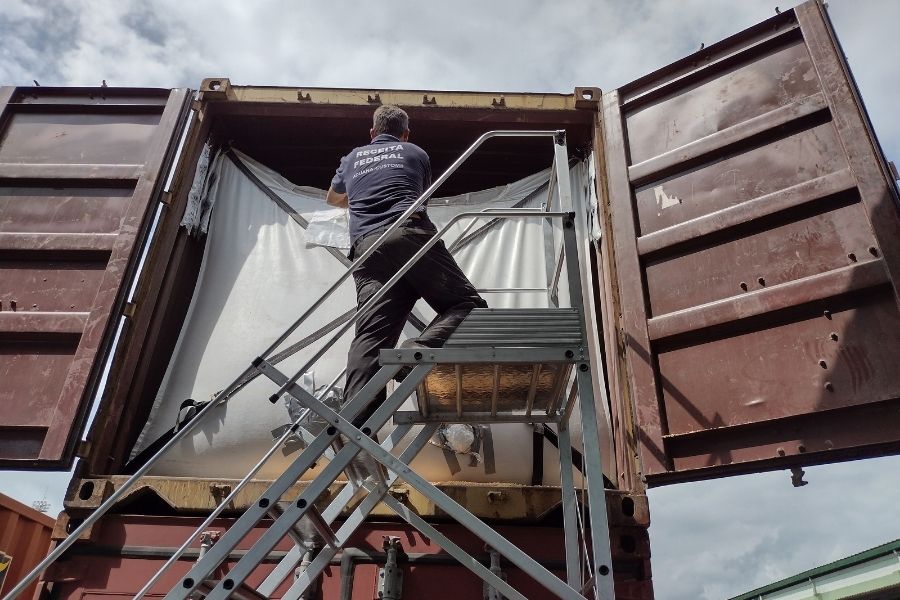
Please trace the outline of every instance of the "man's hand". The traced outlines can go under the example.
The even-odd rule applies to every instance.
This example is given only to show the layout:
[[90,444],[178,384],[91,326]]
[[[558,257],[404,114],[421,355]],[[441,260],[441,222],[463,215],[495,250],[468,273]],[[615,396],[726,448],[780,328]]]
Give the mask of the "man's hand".
[[332,206],[343,208],[348,208],[349,205],[347,193],[339,193],[330,187],[326,195],[326,203]]

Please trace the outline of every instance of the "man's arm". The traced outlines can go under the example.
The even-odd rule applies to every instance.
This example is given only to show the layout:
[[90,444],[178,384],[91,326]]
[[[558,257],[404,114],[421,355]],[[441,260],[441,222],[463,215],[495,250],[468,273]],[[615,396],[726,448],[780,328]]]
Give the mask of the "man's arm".
[[349,205],[347,193],[340,193],[335,191],[333,187],[330,187],[327,192],[326,197],[326,203],[332,206],[343,208],[347,208]]

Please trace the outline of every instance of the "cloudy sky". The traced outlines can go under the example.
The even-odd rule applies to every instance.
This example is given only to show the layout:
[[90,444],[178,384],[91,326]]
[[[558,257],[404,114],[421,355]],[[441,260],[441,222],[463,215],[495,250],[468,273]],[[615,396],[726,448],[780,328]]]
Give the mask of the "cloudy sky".
[[[379,88],[570,92],[577,84],[611,89],[772,15],[779,0],[583,1],[564,2],[462,1],[432,3],[397,0],[389,3],[217,0],[100,1],[96,0],[1,0],[0,5],[0,85],[99,85],[104,78],[112,86],[196,87],[204,77],[227,76],[234,84]],[[657,597],[663,600],[724,598],[900,537],[900,459],[890,458],[807,469],[808,486],[794,489],[786,472],[669,487],[651,491],[653,570]],[[900,35],[900,1],[832,0],[830,12],[887,157],[900,159],[900,118],[896,107],[900,91]],[[46,495],[58,511],[67,475],[0,475],[0,489],[27,503]]]

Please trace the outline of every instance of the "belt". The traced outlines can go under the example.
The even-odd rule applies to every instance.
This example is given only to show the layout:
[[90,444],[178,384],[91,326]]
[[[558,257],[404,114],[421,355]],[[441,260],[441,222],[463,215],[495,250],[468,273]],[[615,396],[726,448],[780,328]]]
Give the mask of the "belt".
[[[401,222],[401,226],[410,222],[411,220],[415,224],[431,224],[431,223],[426,214],[421,212],[416,212]],[[357,241],[375,234],[380,235],[393,225],[396,222],[391,222],[379,226],[357,238]]]

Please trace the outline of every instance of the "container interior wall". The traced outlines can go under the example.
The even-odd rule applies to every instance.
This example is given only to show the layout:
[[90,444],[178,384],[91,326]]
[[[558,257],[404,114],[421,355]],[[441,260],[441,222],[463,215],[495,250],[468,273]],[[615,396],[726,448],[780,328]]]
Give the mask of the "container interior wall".
[[[214,159],[208,176],[216,181],[203,203],[208,213],[207,244],[200,275],[179,341],[136,452],[149,447],[172,428],[184,398],[203,399],[224,386],[246,367],[248,355],[265,347],[334,282],[345,266],[346,221],[344,211],[322,204],[323,190],[295,186],[239,151]],[[492,308],[535,308],[548,306],[545,235],[558,248],[561,244],[561,222],[548,227],[543,219],[510,222],[482,220],[470,228],[467,219],[451,226],[443,240]],[[295,418],[293,402],[268,403],[264,400],[277,388],[264,377],[250,381],[149,471],[156,476],[213,475],[239,479],[272,443],[273,431],[283,431]],[[478,481],[552,485],[557,482],[558,456],[551,442],[542,438],[535,449],[534,428],[528,424],[493,424],[476,426],[473,453],[455,455],[428,444],[412,466],[431,481]],[[352,282],[348,282],[274,351],[279,369],[290,374],[307,362],[351,315],[356,301]],[[546,189],[550,173],[546,170],[508,186],[450,198],[433,198],[428,213],[439,228],[464,211],[513,206],[537,209],[549,197],[558,205],[557,195]],[[334,399],[339,398],[351,334],[348,330],[304,375],[303,386],[317,393],[337,377]],[[524,402],[529,389],[513,366],[500,369],[504,403]],[[302,444],[297,440],[267,462],[258,477],[275,478],[294,459]],[[547,366],[534,400],[535,411],[542,410],[557,370]],[[584,161],[570,169],[573,192],[580,196],[587,187]],[[435,314],[423,300],[412,311],[423,324],[431,321]],[[576,407],[570,427],[575,448],[580,449],[580,414]],[[569,306],[568,281],[562,276],[558,292],[559,306]],[[319,419],[304,419],[300,425],[312,436],[322,428]],[[266,194],[274,193],[294,211],[301,223],[294,220]],[[480,399],[473,391],[463,399],[468,405]],[[410,324],[403,335],[417,335],[418,330]],[[413,410],[416,402],[410,399],[400,410]],[[428,393],[444,394],[441,387]]]
[[[85,472],[95,475],[120,472],[148,415],[176,340],[198,273],[204,244],[189,237],[178,227],[192,170],[203,141],[226,142],[272,168],[294,183],[327,187],[336,164],[348,149],[367,140],[372,108],[368,106],[278,105],[244,102],[206,102],[196,130],[184,156],[172,203],[160,226],[159,239],[168,239],[169,250],[150,258],[148,270],[163,280],[143,304],[156,306],[147,328],[156,334],[152,343],[135,347],[135,340],[124,344],[134,365],[153,363],[153,370],[145,370],[140,388],[113,388],[107,401],[129,397],[124,422],[115,432],[103,425],[102,412],[92,436],[95,448],[108,450],[104,456],[92,455]],[[411,117],[412,140],[426,148],[432,158],[434,174],[441,173],[479,134],[492,129],[566,129],[572,158],[583,156],[591,150],[594,110],[541,111],[423,107],[406,107]],[[440,189],[438,195],[452,195],[508,183],[549,166],[553,151],[547,140],[491,140]]]

